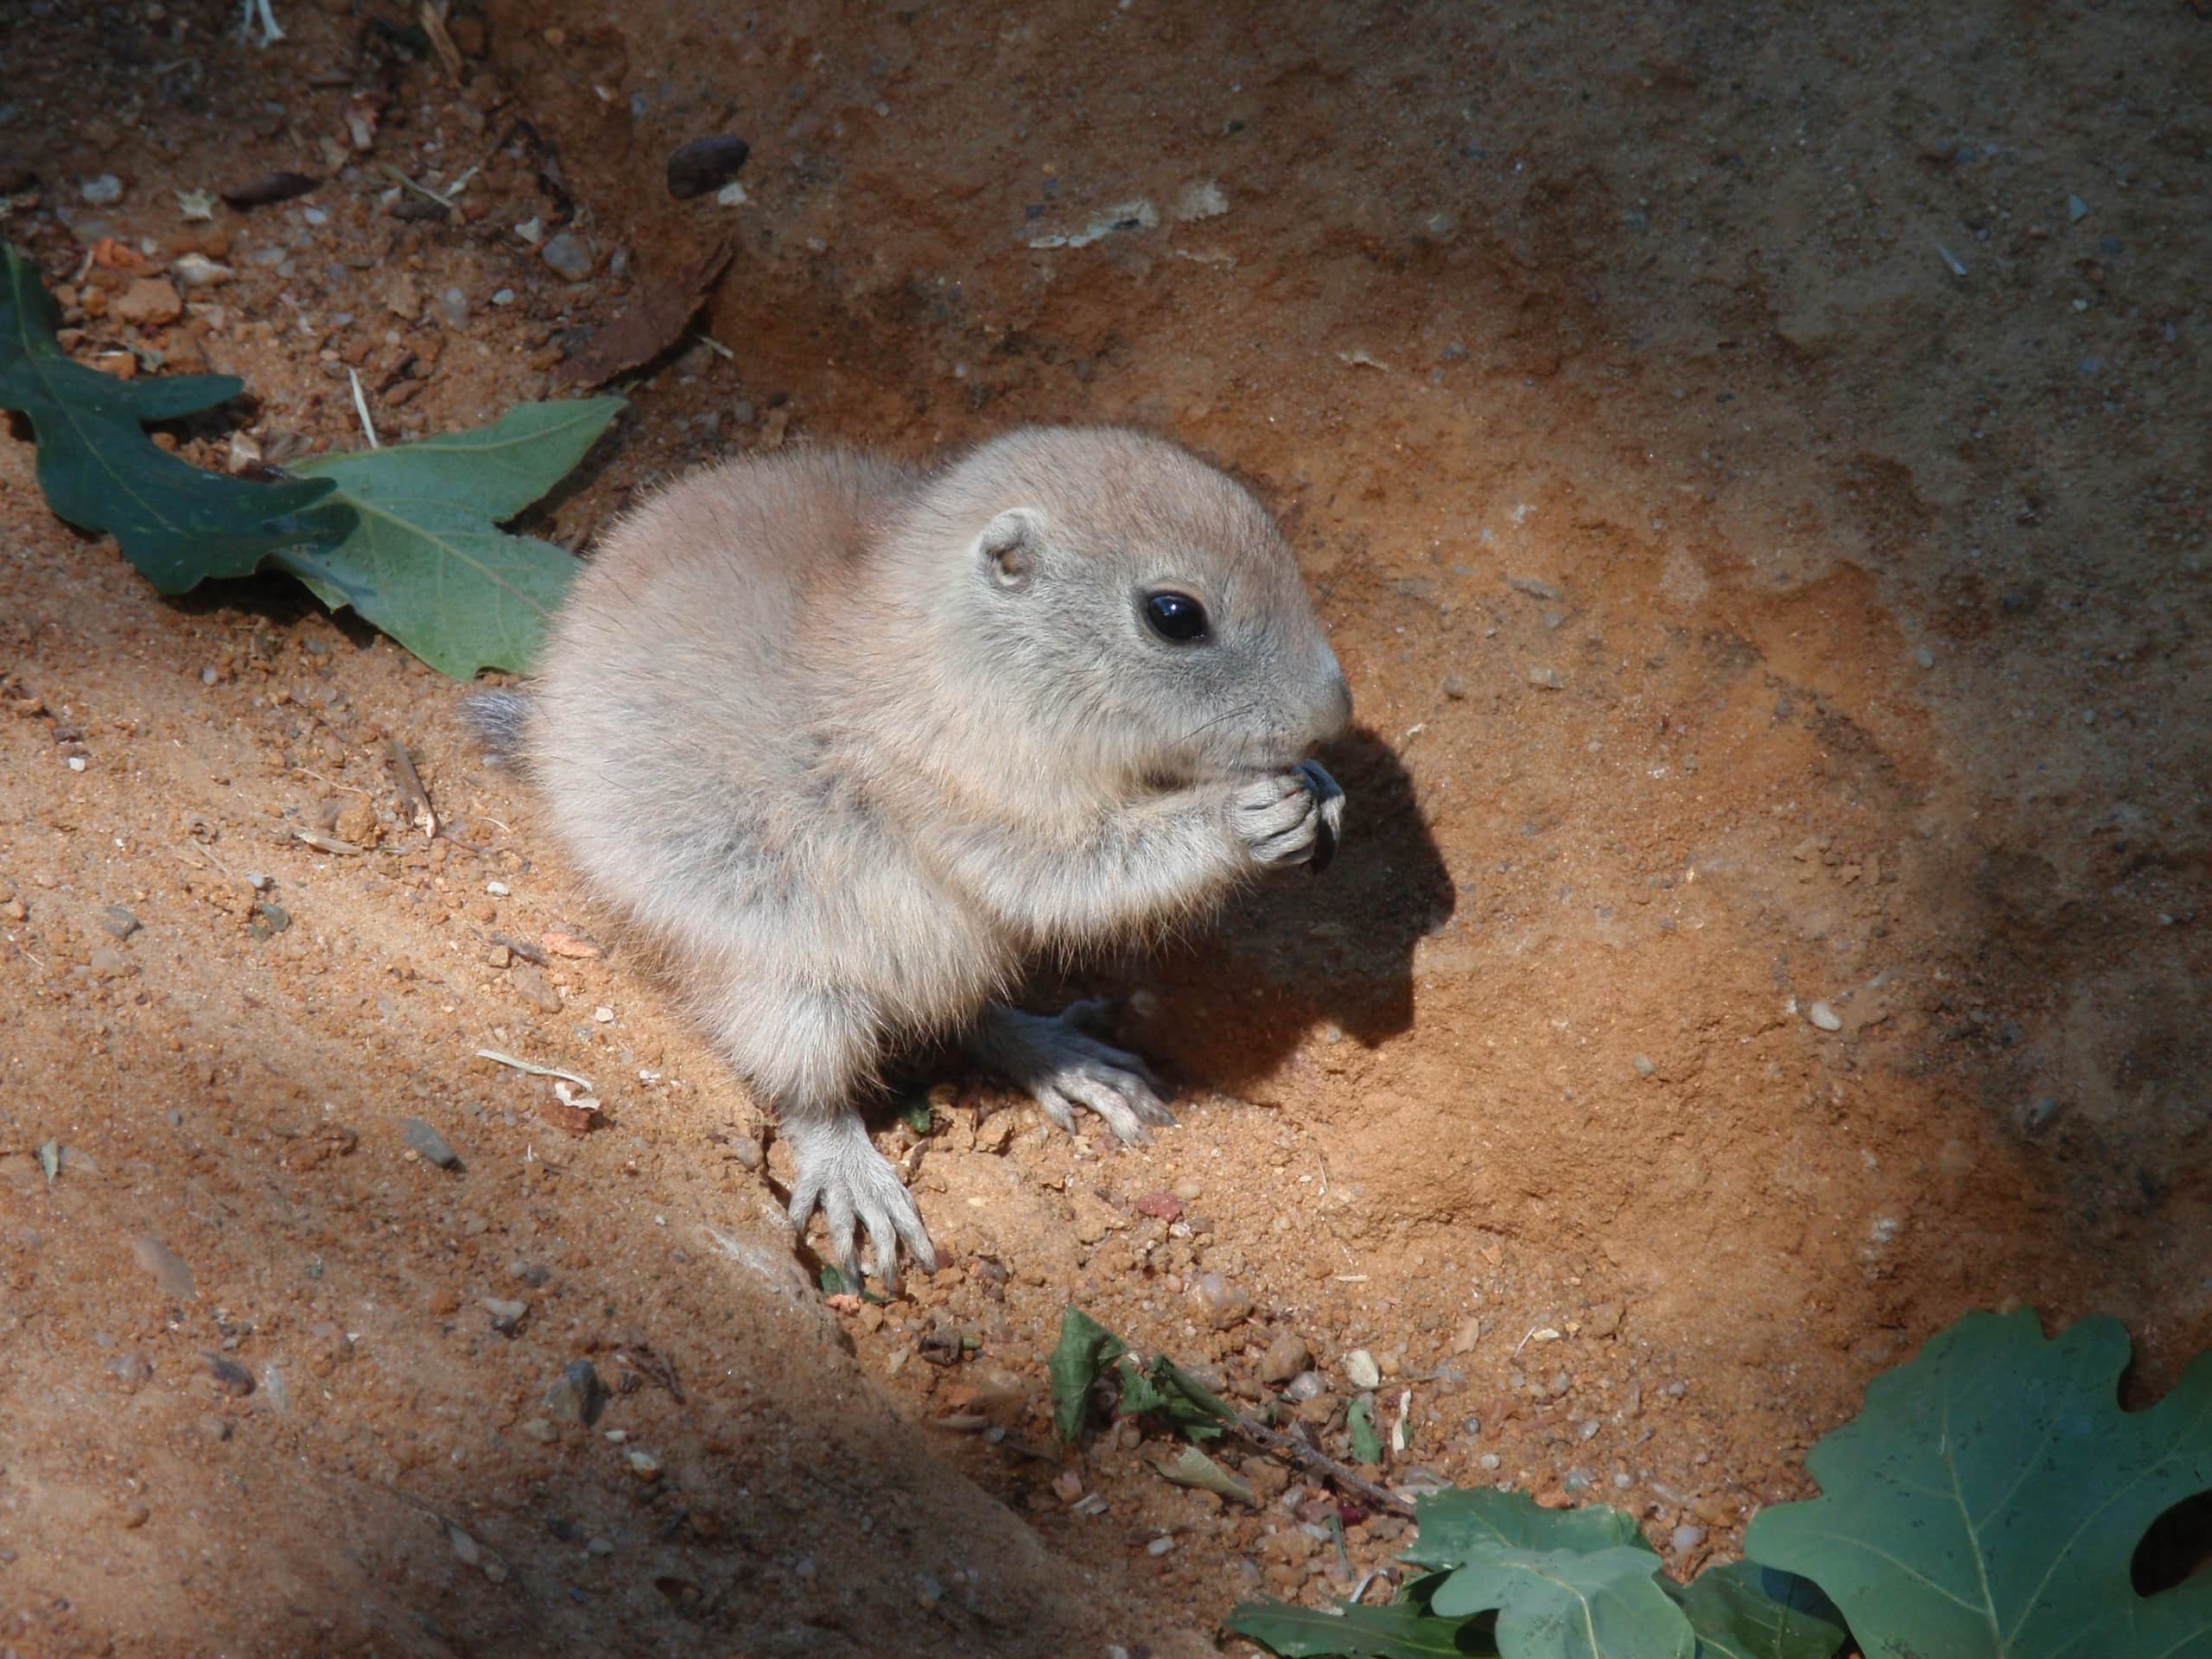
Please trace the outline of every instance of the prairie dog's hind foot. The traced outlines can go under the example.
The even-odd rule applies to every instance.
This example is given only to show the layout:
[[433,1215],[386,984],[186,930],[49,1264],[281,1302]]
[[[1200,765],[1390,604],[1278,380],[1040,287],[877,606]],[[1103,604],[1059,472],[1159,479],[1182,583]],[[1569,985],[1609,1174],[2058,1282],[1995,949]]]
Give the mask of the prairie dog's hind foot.
[[988,1004],[967,1035],[963,1046],[981,1064],[1030,1095],[1054,1123],[1073,1134],[1077,1106],[1100,1116],[1123,1144],[1147,1144],[1147,1126],[1173,1126],[1176,1121],[1162,1096],[1161,1086],[1140,1058],[1100,1041],[1082,1029],[1103,1011],[1102,1003],[1076,1003],[1058,1016],[1035,1016],[995,1003]]
[[820,1208],[829,1229],[828,1255],[856,1290],[861,1282],[856,1232],[864,1227],[873,1249],[877,1273],[887,1292],[895,1294],[899,1287],[899,1251],[902,1242],[917,1265],[927,1274],[938,1270],[938,1257],[914,1200],[891,1165],[874,1147],[858,1114],[848,1109],[828,1122],[802,1121],[780,1123],[779,1131],[791,1145],[796,1166],[788,1217],[802,1240],[813,1211]]

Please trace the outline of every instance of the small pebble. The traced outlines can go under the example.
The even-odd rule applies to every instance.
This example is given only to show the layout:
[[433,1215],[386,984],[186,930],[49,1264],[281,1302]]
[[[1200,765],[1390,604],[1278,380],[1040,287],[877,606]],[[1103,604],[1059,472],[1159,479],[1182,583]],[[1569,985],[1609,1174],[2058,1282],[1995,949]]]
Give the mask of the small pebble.
[[610,1541],[603,1537],[595,1537],[587,1541],[586,1549],[587,1555],[602,1558],[612,1555],[614,1552],[614,1546]]
[[526,1317],[529,1310],[528,1303],[523,1301],[485,1297],[481,1303],[490,1315],[494,1330],[504,1335],[513,1335]]
[[588,277],[594,267],[594,257],[588,242],[573,232],[564,231],[550,238],[540,251],[540,256],[547,265],[565,280],[573,283],[581,283]]
[[1639,1053],[1634,1056],[1632,1061],[1633,1068],[1639,1076],[1648,1077],[1655,1074],[1656,1070],[1656,1063],[1647,1055]]
[[509,983],[524,1001],[549,1013],[558,1013],[563,1006],[558,990],[547,981],[542,969],[535,965],[524,963],[512,968],[509,972]]
[[1563,679],[1556,669],[1547,667],[1528,669],[1525,677],[1529,684],[1538,689],[1556,690],[1563,689]]
[[1840,1030],[1843,1021],[1826,1001],[1815,1001],[1808,1010],[1808,1019],[1817,1029],[1832,1033]]
[[1527,596],[1545,601],[1559,601],[1566,597],[1564,590],[1556,585],[1541,579],[1525,575],[1505,577],[1505,584],[1510,588]]
[[404,1141],[406,1146],[427,1161],[441,1168],[454,1168],[461,1163],[458,1154],[435,1128],[421,1119],[409,1117],[402,1119]]
[[495,880],[487,881],[486,890],[491,896],[502,898],[511,896],[512,889],[508,883],[499,880]]
[[550,1444],[558,1438],[558,1431],[555,1425],[543,1418],[534,1418],[521,1423],[519,1432],[525,1437],[542,1444]]
[[595,1424],[609,1395],[590,1360],[580,1359],[569,1363],[561,1378],[550,1388],[544,1402],[556,1418],[589,1427]]
[[513,303],[516,297],[514,290],[511,288],[502,287],[495,291],[492,296],[492,302],[496,306],[505,307]]
[[69,770],[75,772],[82,772],[86,770],[87,762],[84,756],[72,756],[67,759],[67,764]]
[[211,1382],[219,1392],[234,1397],[244,1397],[254,1392],[256,1384],[252,1375],[245,1367],[229,1358],[213,1354],[205,1356]]
[[162,1243],[149,1235],[135,1240],[132,1251],[139,1267],[153,1277],[164,1294],[178,1300],[191,1300],[195,1294],[194,1279],[188,1264]]
[[108,906],[99,911],[100,925],[111,936],[118,940],[127,939],[140,928],[141,924],[132,912],[122,906]]
[[1372,1354],[1364,1349],[1352,1350],[1344,1357],[1343,1367],[1347,1382],[1355,1390],[1368,1391],[1379,1388],[1382,1380],[1380,1370]]
[[1478,1461],[1479,1466],[1486,1471],[1496,1471],[1501,1467],[1502,1460],[1498,1453],[1492,1452],[1483,1453]]
[[612,1023],[616,1018],[614,1011],[610,1007],[600,1005],[594,1009],[594,1019],[598,1023],[604,1024]]
[[632,1473],[639,1478],[648,1482],[657,1480],[661,1474],[661,1466],[655,1457],[642,1449],[633,1449],[627,1452],[626,1460]]
[[1675,1528],[1670,1541],[1674,1551],[1678,1554],[1685,1554],[1696,1548],[1704,1541],[1707,1535],[1705,1528],[1686,1523]]
[[1172,1536],[1162,1536],[1151,1540],[1147,1546],[1147,1554],[1156,1558],[1165,1556],[1174,1548],[1174,1541]]
[[124,194],[124,186],[117,176],[111,174],[103,174],[82,181],[79,188],[80,197],[89,205],[99,206],[111,205],[119,201]]
[[143,277],[133,280],[111,304],[111,314],[121,321],[140,327],[161,327],[177,321],[183,314],[183,302],[174,284],[165,280]]
[[1463,677],[1457,676],[1448,676],[1443,680],[1441,689],[1446,697],[1454,700],[1463,700],[1468,694],[1468,684]]
[[678,147],[667,158],[665,174],[669,194],[679,200],[688,200],[714,192],[734,177],[749,156],[749,147],[743,139],[725,134],[692,140]]
[[263,1396],[273,1409],[282,1413],[290,1408],[291,1400],[288,1384],[278,1367],[271,1365],[265,1368],[261,1381]]
[[1624,1471],[1617,1471],[1613,1478],[1613,1484],[1616,1489],[1621,1491],[1630,1490],[1634,1484],[1633,1477]]
[[1272,1385],[1287,1383],[1308,1370],[1311,1362],[1310,1351],[1306,1342],[1296,1334],[1286,1332],[1274,1339],[1259,1362],[1258,1376],[1262,1382]]
[[1188,1295],[1204,1313],[1209,1324],[1216,1330],[1226,1331],[1243,1322],[1252,1313],[1253,1302],[1249,1294],[1216,1274],[1209,1272],[1199,1274],[1192,1282]]
[[126,1392],[133,1392],[155,1376],[154,1368],[143,1354],[135,1352],[109,1361],[105,1370]]
[[458,287],[448,287],[437,296],[434,303],[440,318],[448,327],[458,328],[467,322],[471,309],[465,292]]
[[150,1517],[149,1507],[143,1501],[132,1501],[124,1506],[121,1515],[121,1523],[125,1529],[136,1529],[143,1526]]

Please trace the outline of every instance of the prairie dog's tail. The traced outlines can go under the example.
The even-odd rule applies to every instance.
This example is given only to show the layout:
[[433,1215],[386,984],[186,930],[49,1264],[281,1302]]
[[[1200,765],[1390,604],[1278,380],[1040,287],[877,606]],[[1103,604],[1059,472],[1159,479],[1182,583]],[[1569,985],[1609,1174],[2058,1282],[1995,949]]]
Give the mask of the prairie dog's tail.
[[496,689],[473,694],[464,699],[461,711],[464,721],[478,738],[493,763],[511,766],[518,760],[524,731],[532,710],[532,702],[525,693]]

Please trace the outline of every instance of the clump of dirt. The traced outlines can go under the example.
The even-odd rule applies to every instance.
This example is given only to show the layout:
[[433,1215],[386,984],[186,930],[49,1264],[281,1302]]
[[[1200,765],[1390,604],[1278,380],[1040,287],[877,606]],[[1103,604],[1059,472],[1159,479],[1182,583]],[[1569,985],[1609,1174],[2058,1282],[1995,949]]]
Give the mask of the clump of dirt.
[[[361,441],[349,369],[386,441],[478,423],[562,387],[624,317],[735,251],[697,321],[628,383],[634,410],[531,528],[577,546],[638,488],[711,454],[832,438],[925,454],[1027,420],[1133,420],[1179,436],[1251,478],[1290,528],[1359,698],[1363,731],[1327,760],[1351,794],[1351,836],[1328,876],[1255,891],[1210,937],[1036,991],[1126,994],[1125,1035],[1184,1078],[1183,1127],[1134,1154],[1059,1135],[984,1078],[929,1076],[931,1133],[885,1123],[950,1266],[898,1302],[824,1304],[774,1223],[784,1152],[649,974],[594,935],[512,780],[482,766],[453,717],[459,689],[275,581],[160,601],[115,554],[45,512],[24,433],[0,443],[1,1353],[12,1429],[0,1462],[0,1641],[20,1653],[734,1645],[748,1651],[1194,1652],[1239,1596],[1321,1599],[1396,1554],[1402,1526],[1255,1455],[1255,1510],[1163,1483],[1132,1425],[1059,1451],[1041,1368],[1066,1304],[1289,1416],[1341,1458],[1359,1350],[1406,1444],[1379,1478],[1507,1483],[1632,1510],[1680,1571],[1730,1554],[1753,1508],[1802,1491],[1802,1454],[1879,1370],[1972,1306],[2122,1315],[2152,1391],[2209,1339],[2203,1103],[2205,374],[2194,109],[2206,48],[2187,11],[1953,9],[1903,35],[1858,4],[1784,18],[1649,8],[1593,31],[1540,9],[1049,8],[1022,16],[819,3],[750,20],[697,3],[459,10],[449,60],[398,7],[279,5],[283,42],[240,45],[227,3],[0,18],[0,226],[61,292],[73,353],[115,372],[235,372],[251,401],[161,435],[201,464],[248,470]],[[671,196],[667,155],[719,133],[752,144],[741,190]],[[586,1130],[546,1078],[479,1056],[486,1048],[588,1079],[607,1121]],[[240,211],[220,193],[284,170],[318,181],[307,194]],[[445,820],[426,840],[391,767],[397,738]]]

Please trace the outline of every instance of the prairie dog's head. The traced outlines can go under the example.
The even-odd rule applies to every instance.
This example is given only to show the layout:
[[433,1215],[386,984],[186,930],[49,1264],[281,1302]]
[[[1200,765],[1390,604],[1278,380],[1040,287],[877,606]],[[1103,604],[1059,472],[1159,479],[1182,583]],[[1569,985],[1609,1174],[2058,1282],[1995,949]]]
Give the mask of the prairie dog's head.
[[1181,781],[1288,766],[1348,727],[1351,695],[1280,532],[1251,494],[1222,473],[1166,442],[1122,429],[1027,429],[990,442],[932,481],[922,503],[935,556],[958,567],[939,602],[955,607],[957,632],[983,647],[982,666],[996,689],[1033,700],[1035,718],[1053,739],[1130,777]]

